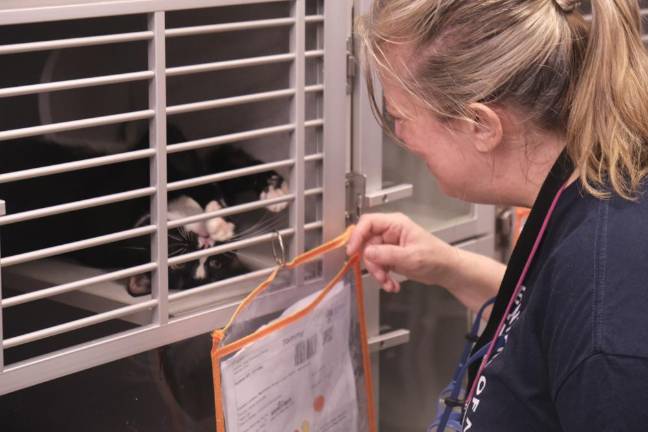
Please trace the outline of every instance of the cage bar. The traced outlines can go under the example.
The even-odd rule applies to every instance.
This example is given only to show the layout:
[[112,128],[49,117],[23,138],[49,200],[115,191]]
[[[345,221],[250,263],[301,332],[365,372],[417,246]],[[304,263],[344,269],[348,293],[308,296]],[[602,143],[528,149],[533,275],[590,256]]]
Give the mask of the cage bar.
[[[191,261],[197,260],[201,258],[219,254],[232,251],[232,250],[255,245],[269,241],[275,238],[275,232],[261,235],[217,246],[169,258],[169,265],[176,265],[185,263]],[[295,231],[293,228],[289,228],[276,231],[283,236],[292,236]]]
[[[305,0],[295,0],[292,5],[292,14],[296,21],[292,31],[290,43],[292,52],[296,54],[296,59],[292,66],[290,81],[296,92],[291,105],[291,117],[296,125],[291,141],[291,156],[295,161],[291,175],[291,184],[292,192],[296,197],[291,208],[290,225],[295,229],[295,234],[292,240],[290,255],[294,257],[304,252],[305,236],[305,201],[304,197],[305,181],[305,134],[306,84],[305,72],[306,62],[306,29],[305,18],[306,12]],[[295,273],[294,284],[303,285],[303,269],[299,268]]]
[[308,94],[308,93],[312,93],[323,92],[324,90],[324,86],[321,84],[318,84],[314,85],[307,86],[304,88],[304,92]]
[[40,51],[101,45],[129,42],[149,40],[153,38],[153,32],[149,31],[142,31],[140,32],[134,32],[118,34],[85,37],[24,43],[4,45],[0,45],[0,55],[9,54],[13,54]]
[[258,173],[293,165],[295,161],[292,158],[280,161],[256,165],[239,169],[203,176],[190,179],[173,182],[168,184],[167,191],[174,191],[187,188],[230,179]]
[[5,268],[11,266],[36,260],[89,248],[145,235],[155,232],[156,227],[152,225],[140,227],[115,233],[56,246],[51,247],[3,258],[0,258],[0,267]]
[[323,194],[324,190],[322,187],[317,187],[319,188],[314,188],[306,190],[304,194],[305,197],[308,197]]
[[[190,253],[169,258],[169,265],[176,265],[200,259],[201,258],[219,254],[242,248],[259,244],[273,240],[277,236],[274,232],[224,244]],[[322,228],[322,221],[318,221],[303,225],[304,232]],[[294,236],[296,231],[293,227],[276,231],[283,237]]]
[[167,75],[172,77],[193,74],[217,71],[262,65],[283,63],[294,60],[295,56],[291,52],[284,54],[280,54],[239,59],[207,63],[173,67],[167,69]]
[[319,127],[323,127],[324,125],[325,124],[323,119],[316,119],[312,120],[309,120],[305,122],[305,126],[306,128]]
[[304,161],[307,162],[321,161],[325,158],[324,157],[323,153],[316,153],[314,154],[308,155],[303,158]]
[[289,97],[295,94],[295,89],[283,89],[274,91],[264,92],[247,95],[196,102],[179,105],[169,106],[166,111],[168,115],[173,115],[198,111],[220,108],[270,100]]
[[147,80],[153,78],[153,71],[140,71],[135,72],[85,78],[36,84],[13,87],[0,89],[0,98],[20,96],[48,92],[84,88],[95,86],[123,83]]
[[86,128],[115,124],[148,119],[152,118],[155,113],[151,110],[142,110],[131,112],[90,118],[50,124],[23,128],[3,131],[0,131],[0,141],[22,138],[53,133],[69,131]]
[[167,269],[168,249],[167,208],[167,155],[166,82],[165,69],[166,59],[165,22],[165,12],[155,12],[149,16],[149,29],[153,31],[155,36],[153,40],[149,43],[148,54],[149,69],[153,71],[155,75],[149,86],[149,108],[156,112],[149,126],[150,147],[155,148],[155,157],[151,159],[150,172],[150,181],[156,192],[150,204],[151,218],[151,223],[156,226],[155,234],[151,239],[151,260],[157,264],[151,278],[152,297],[157,300],[157,306],[153,319],[156,324],[166,324],[168,320],[168,273]]
[[290,124],[275,126],[247,131],[234,133],[220,136],[202,139],[190,141],[183,143],[168,145],[167,150],[168,154],[190,150],[209,147],[224,144],[234,143],[251,139],[263,137],[281,133],[290,132],[294,131],[294,125]]
[[[2,268],[0,265],[0,376],[2,375],[4,368],[4,347],[3,349],[4,341],[4,323],[3,312],[5,299],[3,299],[2,278]],[[0,255],[1,260],[1,253]],[[1,247],[0,251],[1,252]]]
[[324,50],[308,50],[310,51],[306,51],[305,55],[306,59],[323,58],[324,54]]
[[190,297],[199,296],[206,293],[232,285],[268,276],[274,271],[274,267],[270,268],[267,268],[255,271],[242,275],[220,281],[218,281],[187,290],[181,291],[176,293],[170,294],[169,298],[170,302],[179,300]]
[[324,16],[322,15],[307,15],[305,18],[305,22],[308,24],[319,23],[323,23],[324,21]]
[[7,349],[22,345],[53,336],[58,335],[122,317],[133,313],[153,307],[157,304],[157,300],[151,300],[140,303],[124,307],[111,311],[98,314],[51,327],[3,340],[3,348]]
[[189,224],[203,221],[219,217],[225,217],[263,208],[272,205],[287,202],[294,200],[294,194],[288,194],[283,196],[279,197],[251,202],[234,206],[230,206],[214,211],[188,217],[168,222],[168,228],[170,229]]
[[73,202],[22,212],[6,216],[0,218],[0,226],[3,226],[58,214],[100,206],[153,195],[157,192],[154,187],[147,187],[129,191]]
[[51,287],[28,293],[14,296],[0,301],[1,308],[7,308],[34,301],[51,297],[69,292],[74,291],[101,283],[110,282],[155,270],[158,266],[154,263],[149,263],[138,266],[103,274],[101,275]]
[[293,18],[276,18],[272,19],[258,20],[218,24],[175,28],[167,29],[165,33],[168,38],[196,35],[219,33],[235,31],[280,27],[293,25],[295,21]]
[[135,151],[87,159],[83,160],[18,171],[2,174],[0,174],[0,184],[34,178],[44,176],[57,174],[107,165],[135,160],[148,158],[154,155],[155,151],[151,149],[146,149]]

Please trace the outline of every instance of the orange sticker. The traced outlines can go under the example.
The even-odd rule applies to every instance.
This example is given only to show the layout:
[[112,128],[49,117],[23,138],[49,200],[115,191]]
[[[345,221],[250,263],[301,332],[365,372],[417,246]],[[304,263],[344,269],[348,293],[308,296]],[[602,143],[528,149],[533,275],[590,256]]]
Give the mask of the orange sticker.
[[325,402],[325,400],[324,396],[320,395],[315,398],[313,405],[314,410],[319,413],[320,412],[323,410]]

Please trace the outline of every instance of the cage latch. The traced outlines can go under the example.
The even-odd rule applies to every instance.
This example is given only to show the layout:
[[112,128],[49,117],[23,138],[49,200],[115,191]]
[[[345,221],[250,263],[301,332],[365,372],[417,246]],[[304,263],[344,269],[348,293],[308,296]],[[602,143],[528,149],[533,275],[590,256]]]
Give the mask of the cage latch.
[[357,222],[361,215],[364,209],[366,200],[366,176],[356,172],[350,172],[346,174],[346,218],[347,224],[352,224]]

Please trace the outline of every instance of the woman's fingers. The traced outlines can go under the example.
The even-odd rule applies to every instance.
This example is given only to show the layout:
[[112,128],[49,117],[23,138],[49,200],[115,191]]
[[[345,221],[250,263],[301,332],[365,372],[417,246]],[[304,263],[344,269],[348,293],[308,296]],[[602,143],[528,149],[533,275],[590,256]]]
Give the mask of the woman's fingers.
[[386,273],[385,269],[382,268],[384,267],[378,265],[370,260],[369,260],[365,258],[364,260],[365,264],[365,267],[369,273],[371,273],[378,281],[382,283],[383,281],[384,274]]
[[380,266],[393,268],[398,270],[399,269],[410,268],[408,261],[410,255],[404,247],[392,245],[383,244],[381,245],[369,245],[365,250],[364,254],[365,258]]
[[391,276],[388,276],[388,278],[386,282],[382,285],[384,290],[391,293],[396,293],[400,292],[400,287],[399,283],[394,280]]
[[347,255],[351,255],[360,251],[369,240],[377,237],[382,240],[385,233],[389,230],[393,230],[397,217],[392,214],[369,214],[367,215],[363,215],[358,222],[347,245]]
[[391,269],[392,270],[390,266],[383,266],[375,263],[365,258],[365,266],[367,270],[372,276],[382,287],[385,291],[390,292],[400,292],[400,287],[399,283],[394,280],[390,273]]

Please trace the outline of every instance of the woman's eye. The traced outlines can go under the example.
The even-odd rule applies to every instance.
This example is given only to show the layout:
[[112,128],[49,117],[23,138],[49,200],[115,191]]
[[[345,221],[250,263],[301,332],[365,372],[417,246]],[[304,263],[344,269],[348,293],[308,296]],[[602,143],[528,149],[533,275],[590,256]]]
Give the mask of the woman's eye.
[[220,262],[216,260],[213,260],[209,262],[210,267],[217,269],[221,268],[221,264]]
[[173,264],[168,267],[173,270],[179,270],[183,269],[186,265],[186,263],[182,263],[178,264]]

